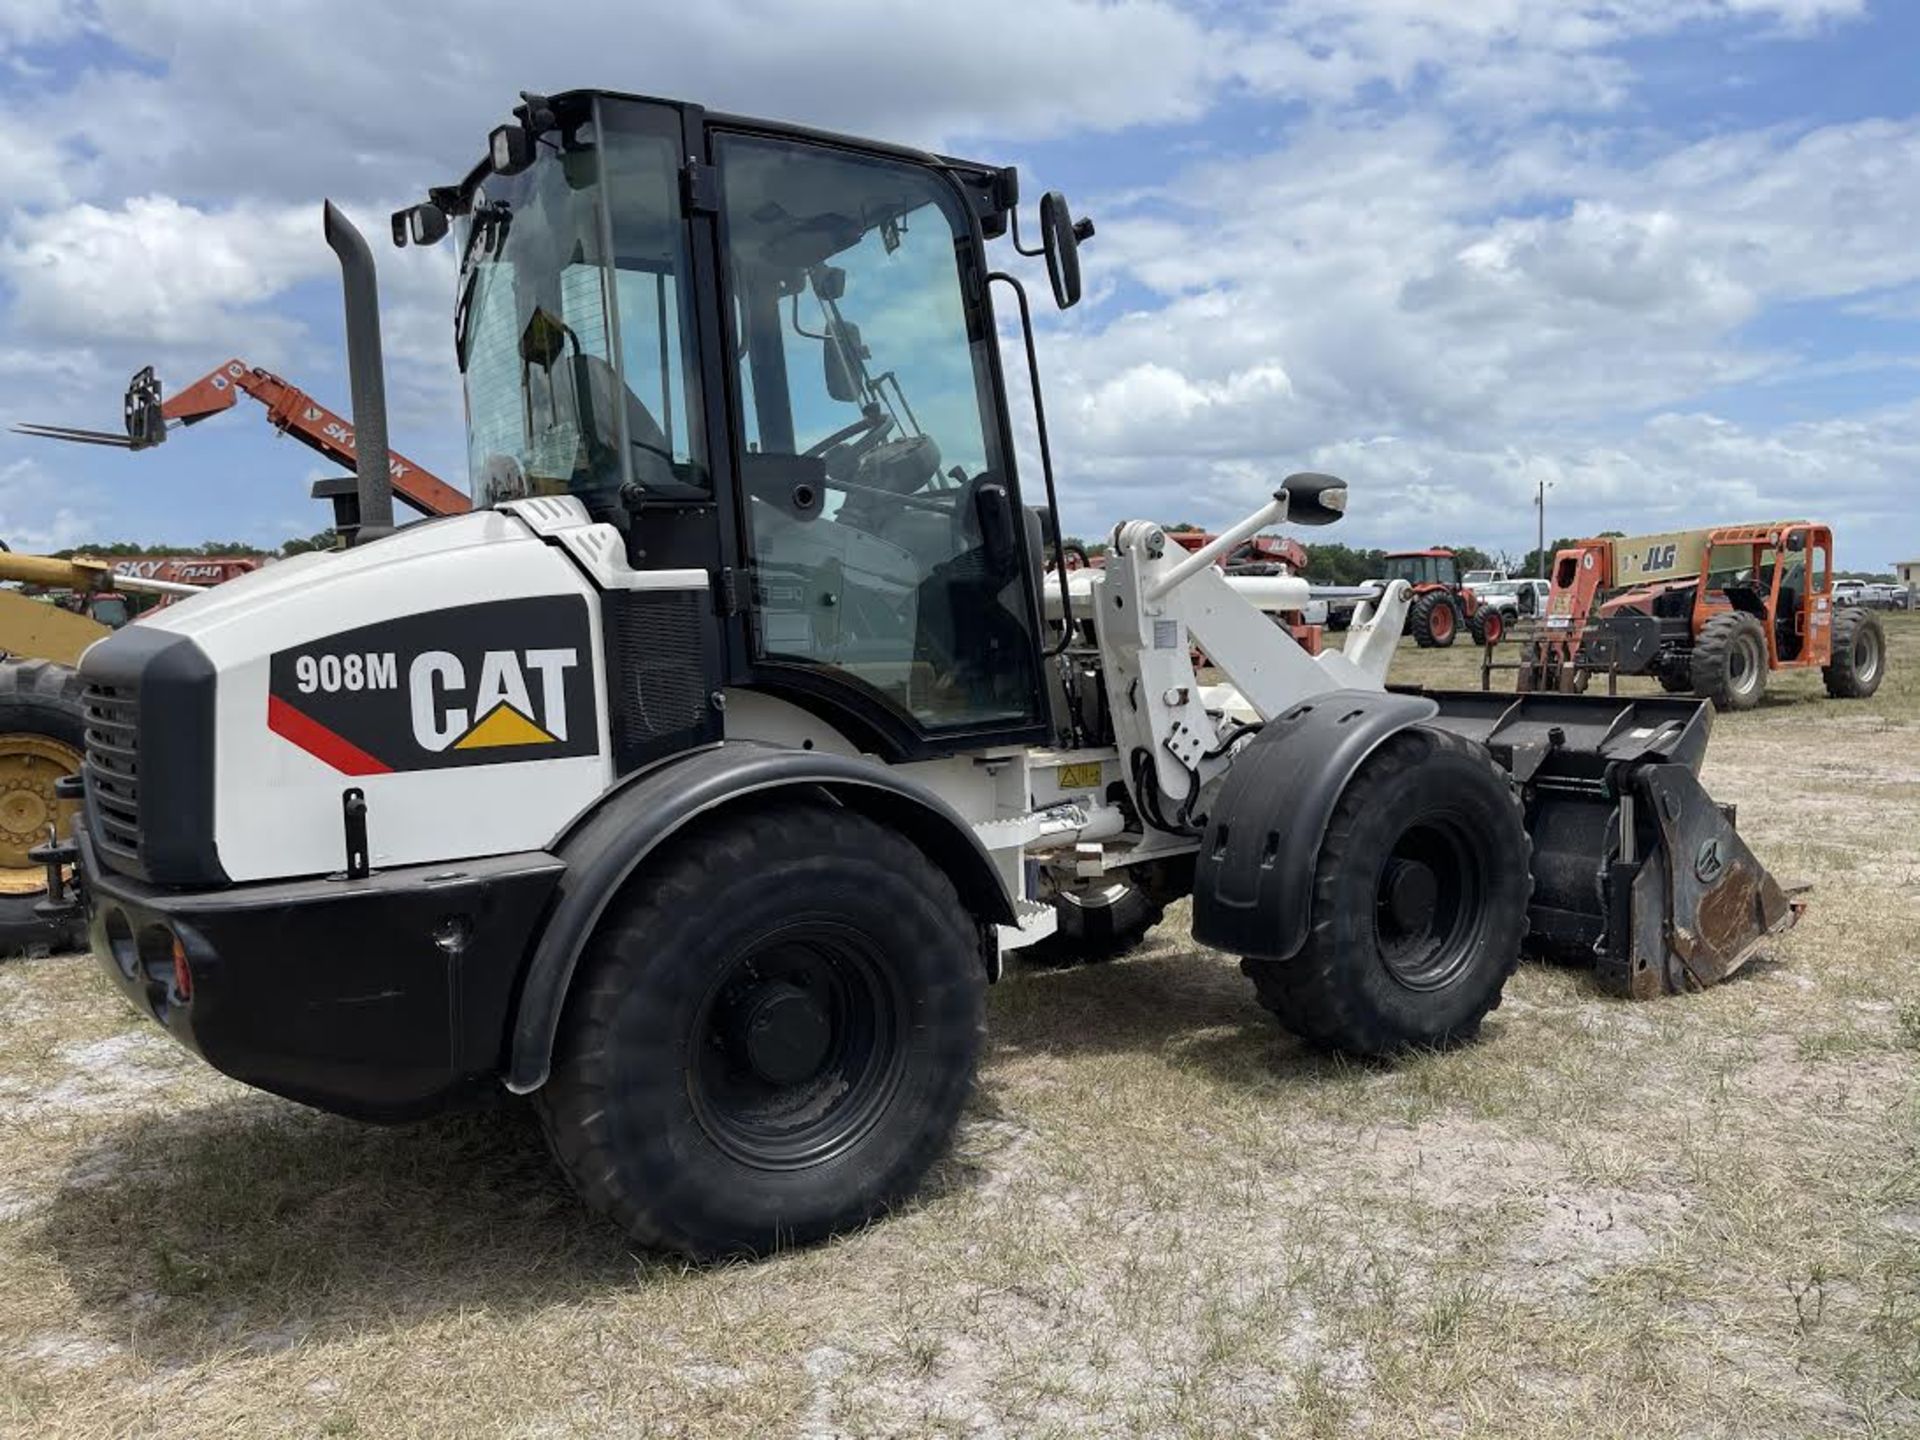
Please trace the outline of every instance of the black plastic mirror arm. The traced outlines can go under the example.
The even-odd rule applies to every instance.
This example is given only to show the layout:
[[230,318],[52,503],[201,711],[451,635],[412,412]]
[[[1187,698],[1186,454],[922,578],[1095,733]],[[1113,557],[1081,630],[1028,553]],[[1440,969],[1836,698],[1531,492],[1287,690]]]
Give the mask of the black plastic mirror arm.
[[1018,206],[1016,205],[1009,209],[1010,225],[1010,236],[1014,249],[1023,256],[1038,257],[1045,254],[1045,245],[1029,248],[1021,242],[1019,230]]
[[1036,421],[1036,430],[1049,515],[1053,528],[1056,556],[1056,567],[1062,607],[1062,631],[1058,643],[1044,652],[1044,657],[1051,659],[1065,652],[1074,638],[1073,608],[1065,563],[1064,534],[1059,510],[1029,303],[1025,288],[1018,279],[1008,273],[995,271],[988,274],[988,283],[1001,282],[1012,288],[1018,303]]

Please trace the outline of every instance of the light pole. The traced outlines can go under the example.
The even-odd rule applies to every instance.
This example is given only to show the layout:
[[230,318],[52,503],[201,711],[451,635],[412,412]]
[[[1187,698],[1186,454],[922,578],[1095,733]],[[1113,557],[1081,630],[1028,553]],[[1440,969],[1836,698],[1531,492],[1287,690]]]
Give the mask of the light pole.
[[1544,514],[1545,492],[1555,483],[1544,479],[1538,482],[1536,498],[1538,542],[1537,546],[1538,562],[1538,578],[1545,579],[1548,574],[1548,562],[1545,550],[1545,531]]

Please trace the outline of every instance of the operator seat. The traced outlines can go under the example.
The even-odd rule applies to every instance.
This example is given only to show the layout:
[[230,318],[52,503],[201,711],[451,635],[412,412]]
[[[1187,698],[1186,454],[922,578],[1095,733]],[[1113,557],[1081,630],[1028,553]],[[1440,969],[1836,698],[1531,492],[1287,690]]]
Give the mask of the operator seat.
[[642,488],[659,493],[671,493],[678,483],[672,469],[672,458],[665,432],[644,403],[621,380],[613,366],[603,357],[583,352],[574,357],[576,392],[583,397],[583,413],[580,417],[582,434],[617,454],[619,428],[613,423],[617,405],[623,405],[634,479]]
[[1023,516],[1011,513],[1008,554],[992,554],[982,519],[983,506],[1008,504],[1003,479],[988,470],[967,481],[950,522],[965,548],[934,567],[919,587],[917,659],[929,664],[948,692],[975,712],[1018,711],[1026,704],[1031,685],[1031,658],[1036,642],[1020,618],[1021,605],[1009,603],[1008,588],[1021,572],[1019,561],[1029,543]]
[[585,505],[592,520],[613,524],[625,534],[632,528],[628,497],[623,488],[616,406],[624,406],[633,481],[645,493],[667,497],[688,494],[688,487],[675,477],[664,432],[646,407],[621,380],[611,364],[597,355],[579,351],[563,364],[567,382],[552,386],[556,421],[568,412],[585,453],[584,474],[578,462],[567,489]]
[[1778,597],[1778,608],[1774,619],[1775,649],[1782,661],[1796,658],[1800,652],[1804,638],[1800,631],[1801,608],[1799,590],[1791,585],[1782,584]]

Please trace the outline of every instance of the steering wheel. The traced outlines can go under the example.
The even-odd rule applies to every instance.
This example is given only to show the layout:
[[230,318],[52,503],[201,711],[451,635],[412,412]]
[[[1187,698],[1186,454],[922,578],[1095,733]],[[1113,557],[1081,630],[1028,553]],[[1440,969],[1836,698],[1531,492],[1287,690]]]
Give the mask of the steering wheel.
[[880,432],[891,425],[892,420],[884,411],[876,410],[862,415],[858,420],[831,433],[802,452],[806,457],[821,457],[842,445],[868,435]]
[[898,495],[909,495],[919,490],[938,472],[941,458],[939,448],[930,436],[919,434],[883,442],[862,453],[856,463],[855,476],[859,484]]

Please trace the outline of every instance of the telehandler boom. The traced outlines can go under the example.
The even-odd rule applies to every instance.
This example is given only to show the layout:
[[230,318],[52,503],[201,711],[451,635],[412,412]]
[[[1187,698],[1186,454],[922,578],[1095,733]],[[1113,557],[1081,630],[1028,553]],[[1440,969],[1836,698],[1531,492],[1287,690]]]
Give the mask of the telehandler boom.
[[[136,1006],[229,1075],[312,1104],[380,1120],[421,1114],[498,1087],[533,1097],[561,1164],[583,1197],[640,1242],[699,1254],[758,1253],[863,1223],[911,1193],[953,1132],[973,1081],[985,991],[1008,955],[1047,940],[1106,954],[1190,890],[1196,938],[1240,956],[1260,1001],[1311,1042],[1371,1056],[1468,1039],[1494,1006],[1527,938],[1584,956],[1624,995],[1690,990],[1734,970],[1794,912],[1696,779],[1711,713],[1693,701],[1433,695],[1384,687],[1410,591],[1376,586],[1340,648],[1311,656],[1266,617],[1312,599],[1298,576],[1228,576],[1213,562],[1268,526],[1338,521],[1348,489],[1330,475],[1290,474],[1257,510],[1193,553],[1144,520],[1116,526],[1102,571],[1045,562],[1059,521],[1025,290],[988,247],[1043,257],[1057,304],[1080,298],[1079,245],[1093,233],[1054,192],[1039,203],[1040,245],[1022,244],[1014,171],[641,97],[586,91],[524,98],[470,174],[393,218],[396,239],[458,241],[457,351],[467,389],[476,509],[240,579],[91,649],[84,821],[69,849],[100,964]],[[370,255],[331,205],[326,231],[344,266],[356,397],[378,406]],[[1023,497],[992,302],[1015,301],[1037,420],[1039,494]],[[391,509],[375,417],[357,412],[362,513]],[[1200,683],[1196,645],[1227,683]]]
[[[163,443],[173,428],[192,426],[233,408],[241,394],[262,404],[269,424],[326,458],[351,470],[356,470],[356,427],[301,389],[269,371],[232,359],[167,398],[151,365],[133,375],[123,401],[123,433],[34,423],[15,424],[14,431],[36,437],[138,451]],[[397,452],[388,452],[392,493],[424,517],[463,513],[469,508],[468,498],[427,469]],[[354,490],[325,479],[315,482],[314,497],[335,500],[336,528],[348,533],[357,527]]]

